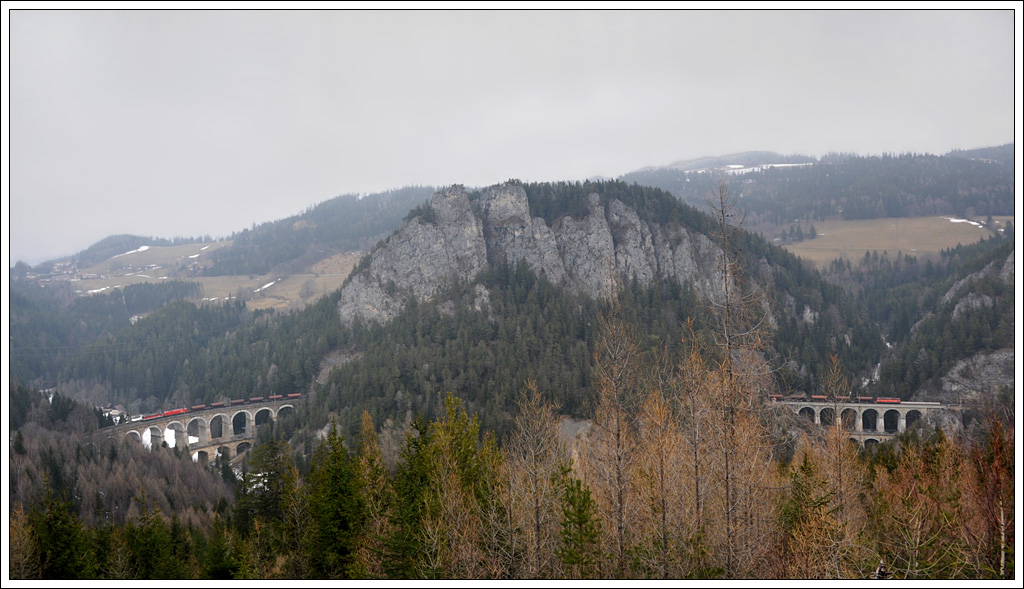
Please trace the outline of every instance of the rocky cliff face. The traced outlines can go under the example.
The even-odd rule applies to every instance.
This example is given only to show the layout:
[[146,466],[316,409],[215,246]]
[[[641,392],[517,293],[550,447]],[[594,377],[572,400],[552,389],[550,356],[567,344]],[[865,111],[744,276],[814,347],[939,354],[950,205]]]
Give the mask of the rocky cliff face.
[[[1002,386],[1013,387],[1015,382],[1015,350],[1012,346],[1000,349],[979,352],[960,360],[935,383],[927,383],[917,391],[916,398],[934,400],[952,404],[965,403],[981,403],[992,398]],[[1000,301],[992,297],[972,290],[974,283],[984,280],[1000,280],[1012,287],[1014,283],[1014,252],[1012,249],[1006,258],[993,261],[980,270],[971,274],[956,282],[944,295],[939,303],[938,308],[952,309],[948,316],[952,323],[964,320],[965,314],[974,309],[996,306]]]
[[707,236],[677,225],[668,226],[642,221],[636,211],[616,199],[603,205],[598,194],[591,194],[582,219],[566,215],[549,225],[544,219],[532,216],[525,189],[515,183],[493,186],[473,195],[458,185],[435,193],[428,211],[408,221],[369,256],[369,265],[357,271],[342,291],[338,309],[345,322],[358,318],[385,323],[400,313],[409,297],[428,301],[453,280],[470,281],[490,265],[504,260],[528,263],[534,271],[571,290],[605,298],[614,292],[618,283],[635,278],[645,285],[660,277],[691,283],[700,295],[715,295],[720,289],[713,274],[721,251]]

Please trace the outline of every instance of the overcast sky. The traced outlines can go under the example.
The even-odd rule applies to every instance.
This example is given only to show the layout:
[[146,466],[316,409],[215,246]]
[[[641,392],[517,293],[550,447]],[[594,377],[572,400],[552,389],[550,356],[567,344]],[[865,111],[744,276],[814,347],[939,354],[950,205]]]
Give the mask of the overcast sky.
[[865,153],[942,152],[1014,142],[1015,39],[1013,11],[723,12],[469,12],[36,11],[7,12],[9,85],[9,261],[37,262],[74,253],[111,234],[221,237],[258,223],[286,217],[340,194],[377,192],[412,184],[485,186],[513,178],[532,181],[614,177],[639,168],[696,157],[759,149],[816,156],[832,151]]

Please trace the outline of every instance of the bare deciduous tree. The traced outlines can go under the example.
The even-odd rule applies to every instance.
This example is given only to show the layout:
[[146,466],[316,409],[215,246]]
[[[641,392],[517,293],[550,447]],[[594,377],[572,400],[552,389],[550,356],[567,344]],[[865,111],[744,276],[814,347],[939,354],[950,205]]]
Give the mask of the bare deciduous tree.
[[559,531],[559,475],[568,464],[564,444],[558,439],[558,424],[554,406],[544,402],[535,382],[530,381],[518,401],[518,411],[511,436],[505,446],[506,464],[511,491],[512,517],[522,531],[526,545],[526,557],[519,572],[523,578],[550,578],[555,571],[556,563],[554,557]]
[[602,317],[595,354],[594,369],[598,402],[590,434],[587,465],[600,519],[604,522],[604,536],[606,548],[614,560],[613,576],[619,577],[628,575],[627,557],[632,543],[632,529],[636,522],[639,509],[634,487],[637,452],[636,441],[636,419],[640,377],[643,361],[634,331],[622,317],[619,309],[613,305],[608,314]]

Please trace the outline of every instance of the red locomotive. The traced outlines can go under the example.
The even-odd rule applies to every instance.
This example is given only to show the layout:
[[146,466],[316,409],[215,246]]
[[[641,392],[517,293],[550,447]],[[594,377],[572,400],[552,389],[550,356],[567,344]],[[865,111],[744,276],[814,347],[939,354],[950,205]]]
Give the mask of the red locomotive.
[[142,419],[143,421],[157,418],[166,417],[188,413],[190,409],[186,408],[182,408],[144,416]]

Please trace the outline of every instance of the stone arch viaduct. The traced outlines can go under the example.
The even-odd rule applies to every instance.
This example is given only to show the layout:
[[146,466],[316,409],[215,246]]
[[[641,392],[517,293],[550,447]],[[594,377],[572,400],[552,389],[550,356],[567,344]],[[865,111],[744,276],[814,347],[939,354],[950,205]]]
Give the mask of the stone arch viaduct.
[[854,401],[850,400],[799,400],[787,399],[774,401],[785,404],[792,411],[814,423],[829,426],[834,424],[838,418],[853,440],[863,444],[878,443],[906,431],[909,426],[927,416],[930,412],[959,408],[949,406],[936,402],[879,402],[873,398],[869,400]]
[[169,411],[157,416],[121,424],[107,430],[109,436],[140,442],[150,448],[161,445],[166,441],[169,447],[186,448],[194,460],[205,464],[219,455],[225,455],[232,461],[250,449],[258,427],[289,412],[294,412],[302,397],[296,394],[283,397],[256,398],[219,403],[209,406],[195,406],[186,410]]

